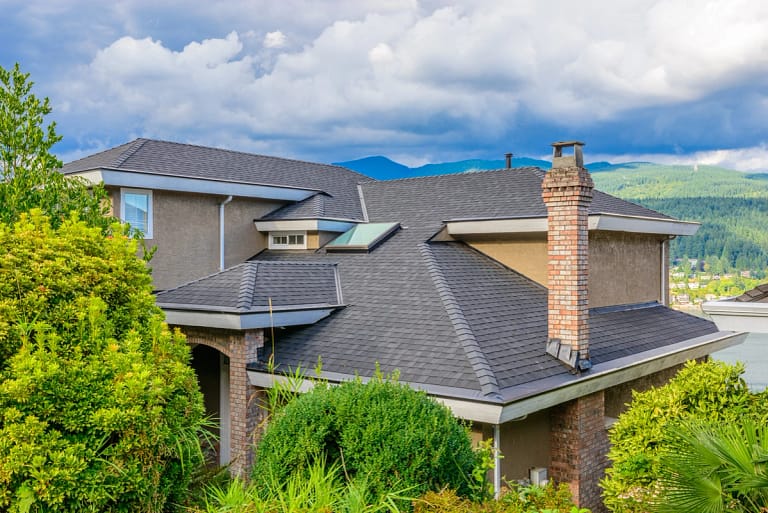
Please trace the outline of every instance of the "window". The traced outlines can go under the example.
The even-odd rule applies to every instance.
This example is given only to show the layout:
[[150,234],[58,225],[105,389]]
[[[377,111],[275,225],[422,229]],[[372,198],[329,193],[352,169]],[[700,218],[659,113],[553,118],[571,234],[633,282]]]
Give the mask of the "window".
[[153,224],[152,191],[148,190],[128,189],[121,189],[120,212],[120,217],[121,221],[130,224],[131,228],[142,233],[145,239],[152,239],[153,235],[152,224]]
[[399,223],[366,223],[364,224],[358,224],[329,243],[325,247],[327,251],[370,251],[401,227]]
[[270,232],[269,245],[269,249],[306,249],[306,232]]

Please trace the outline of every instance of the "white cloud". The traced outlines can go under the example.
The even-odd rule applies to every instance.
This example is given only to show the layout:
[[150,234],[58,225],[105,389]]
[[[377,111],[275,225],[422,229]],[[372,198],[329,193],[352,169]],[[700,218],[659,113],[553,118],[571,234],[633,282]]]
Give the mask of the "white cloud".
[[752,147],[710,150],[695,152],[688,154],[646,153],[624,154],[601,154],[589,155],[589,161],[606,161],[614,163],[631,162],[651,162],[659,164],[692,166],[697,165],[711,165],[744,172],[768,172],[768,145],[759,145]]
[[281,31],[273,31],[266,34],[264,38],[263,45],[267,48],[281,48],[285,46],[287,38]]

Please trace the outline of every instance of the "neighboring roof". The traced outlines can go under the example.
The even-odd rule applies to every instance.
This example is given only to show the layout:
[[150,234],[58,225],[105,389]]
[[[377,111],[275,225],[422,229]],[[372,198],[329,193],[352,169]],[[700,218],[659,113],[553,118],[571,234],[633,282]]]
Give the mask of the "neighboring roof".
[[304,262],[300,263],[280,262],[246,262],[223,271],[157,294],[157,302],[161,307],[169,309],[185,307],[209,311],[229,311],[242,313],[268,310],[270,297],[272,308],[326,305],[341,306],[341,292],[339,288],[335,264]]
[[741,302],[764,303],[768,303],[768,282],[746,292],[740,296],[736,297],[733,301]]
[[[358,182],[368,181],[372,179],[351,170],[337,166],[252,154],[229,150],[147,139],[137,139],[131,142],[64,165],[61,172],[69,174],[102,169],[187,178],[233,182],[233,183],[267,185],[315,190],[325,193],[321,198],[311,199],[311,207],[306,209],[314,215],[319,208],[327,217],[355,219],[362,219],[363,215],[356,186]],[[290,212],[289,216],[307,216],[305,210]],[[322,202],[322,206],[318,207],[317,202]]]

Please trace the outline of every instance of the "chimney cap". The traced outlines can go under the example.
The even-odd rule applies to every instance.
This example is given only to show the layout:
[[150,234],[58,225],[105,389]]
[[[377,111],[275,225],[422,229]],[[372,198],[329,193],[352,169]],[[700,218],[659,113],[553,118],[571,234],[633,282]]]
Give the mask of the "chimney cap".
[[585,146],[585,143],[580,141],[572,140],[574,141],[559,141],[551,143],[551,146],[556,147],[560,147],[581,146]]
[[[582,167],[583,167],[583,155],[582,148],[586,143],[579,141],[559,141],[551,144],[553,147],[553,155],[552,168]],[[573,156],[563,156],[563,149],[573,147]]]

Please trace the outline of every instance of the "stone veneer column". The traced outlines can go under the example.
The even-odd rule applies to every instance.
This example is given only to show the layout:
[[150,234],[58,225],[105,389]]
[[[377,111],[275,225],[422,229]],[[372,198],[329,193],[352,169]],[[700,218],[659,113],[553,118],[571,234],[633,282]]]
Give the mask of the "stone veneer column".
[[601,513],[606,511],[601,498],[601,490],[598,484],[607,466],[607,453],[609,445],[605,424],[604,407],[604,393],[601,391],[554,407],[551,411],[551,460],[548,477],[556,482],[568,482],[575,502],[579,507],[589,508],[594,513]]
[[[552,169],[547,172],[542,183],[542,198],[547,208],[548,218],[548,338],[567,348],[565,352],[557,350],[552,353],[573,366],[580,360],[589,360],[588,297],[589,264],[588,259],[588,209],[592,199],[593,182],[588,171],[584,168],[580,142],[553,143],[555,148]],[[562,148],[574,146],[574,157],[562,157]]]

